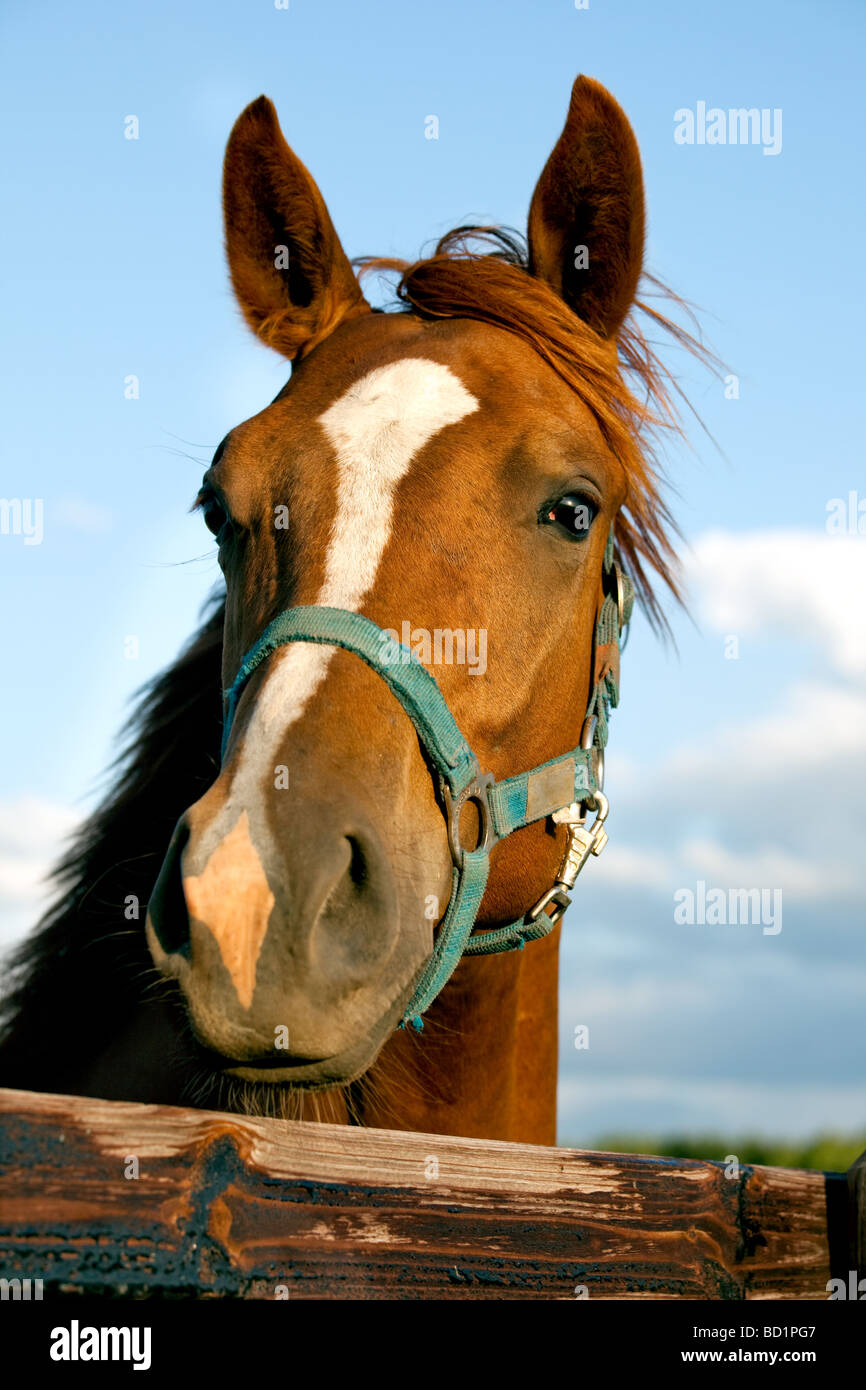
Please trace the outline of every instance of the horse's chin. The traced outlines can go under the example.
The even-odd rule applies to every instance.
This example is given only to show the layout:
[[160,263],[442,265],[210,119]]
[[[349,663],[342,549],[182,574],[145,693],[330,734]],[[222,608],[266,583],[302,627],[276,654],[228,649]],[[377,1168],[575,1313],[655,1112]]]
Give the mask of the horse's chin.
[[209,1050],[206,1041],[199,1037],[198,1042],[204,1053],[206,1064],[216,1075],[239,1082],[312,1091],[348,1086],[362,1076],[372,1067],[384,1045],[392,1035],[400,1020],[409,994],[405,992],[389,1008],[387,1012],[362,1040],[337,1054],[320,1058],[288,1055],[241,1061]]
[[244,1082],[274,1085],[286,1085],[310,1091],[348,1085],[358,1079],[373,1065],[386,1039],[382,1037],[376,1045],[366,1044],[334,1057],[317,1060],[299,1059],[293,1063],[262,1063],[256,1066],[231,1064],[230,1059],[219,1059],[219,1068],[223,1075]]

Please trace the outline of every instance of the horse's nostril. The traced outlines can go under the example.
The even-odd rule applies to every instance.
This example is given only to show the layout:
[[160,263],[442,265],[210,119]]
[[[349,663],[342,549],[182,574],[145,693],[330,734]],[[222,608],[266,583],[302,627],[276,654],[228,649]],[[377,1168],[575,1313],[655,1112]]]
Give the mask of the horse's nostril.
[[368,875],[367,862],[362,848],[357,839],[350,835],[346,839],[350,847],[351,855],[348,871],[351,881],[358,887],[367,881]]
[[189,839],[189,827],[182,823],[176,830],[168,849],[148,906],[148,911],[153,928],[163,950],[168,954],[189,955],[190,941],[189,919],[181,871],[181,863],[183,851]]

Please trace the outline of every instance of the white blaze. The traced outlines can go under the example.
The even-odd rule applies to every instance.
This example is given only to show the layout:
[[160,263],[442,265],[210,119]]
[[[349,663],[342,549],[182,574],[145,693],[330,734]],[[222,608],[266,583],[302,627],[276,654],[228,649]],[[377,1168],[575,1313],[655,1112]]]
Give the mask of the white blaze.
[[[423,446],[439,431],[478,409],[478,401],[447,366],[422,358],[408,358],[369,372],[345,391],[317,420],[335,450],[337,466],[337,500],[326,557],[324,581],[315,604],[357,611],[372,587],[391,532],[395,490]],[[279,743],[287,728],[297,721],[323,679],[335,647],[292,642],[268,658],[268,671],[245,734],[240,759],[227,804],[202,836],[197,850],[206,856],[246,808],[254,825],[264,826],[256,812],[264,779],[272,777]]]

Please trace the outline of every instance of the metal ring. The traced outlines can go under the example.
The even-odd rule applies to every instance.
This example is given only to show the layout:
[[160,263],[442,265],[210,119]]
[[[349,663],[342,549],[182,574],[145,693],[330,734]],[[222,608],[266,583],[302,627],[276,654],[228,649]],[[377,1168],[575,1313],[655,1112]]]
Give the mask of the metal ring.
[[616,582],[617,610],[618,634],[621,634],[624,626],[625,596],[625,587],[622,569],[618,562],[614,560],[613,567],[615,572]]
[[471,853],[480,850],[489,851],[493,837],[493,826],[488,793],[496,781],[491,773],[480,773],[454,798],[447,782],[443,786],[449,847],[453,863],[461,871],[463,867],[464,848],[460,843],[460,820],[463,809],[468,802],[475,801],[479,808],[481,827],[480,840]]

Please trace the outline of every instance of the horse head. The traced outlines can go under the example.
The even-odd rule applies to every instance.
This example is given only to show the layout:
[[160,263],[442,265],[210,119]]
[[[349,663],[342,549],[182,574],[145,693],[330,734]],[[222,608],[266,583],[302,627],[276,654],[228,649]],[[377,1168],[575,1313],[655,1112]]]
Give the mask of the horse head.
[[[393,643],[392,659],[426,669],[481,769],[498,782],[547,765],[584,742],[587,705],[617,655],[597,639],[614,553],[641,586],[644,563],[662,569],[669,555],[660,506],[640,436],[648,415],[627,387],[621,364],[644,254],[644,198],[638,147],[623,111],[597,82],[577,79],[566,123],[531,197],[526,254],[511,239],[493,236],[482,255],[459,228],[428,258],[401,268],[402,313],[371,310],[311,175],[285,142],[272,104],[262,96],[242,113],[228,141],[224,177],[225,229],[232,283],[244,318],[261,339],[293,362],[292,379],[267,408],[230,431],[206,472],[197,504],[217,541],[226,590],[222,685],[237,688],[217,779],[178,824],[148,908],[147,937],[158,971],[177,981],[194,1033],[217,1067],[237,1078],[325,1088],[365,1073],[408,1012],[453,896],[456,864],[486,831],[483,795],[465,796],[448,846],[441,769],[381,662],[360,659],[351,641],[295,640],[278,643],[236,683],[246,656],[278,616],[331,610],[365,619]],[[493,844],[474,923],[479,934],[524,917],[558,876],[567,830],[541,813]],[[464,966],[451,961],[451,992],[459,990]]]

